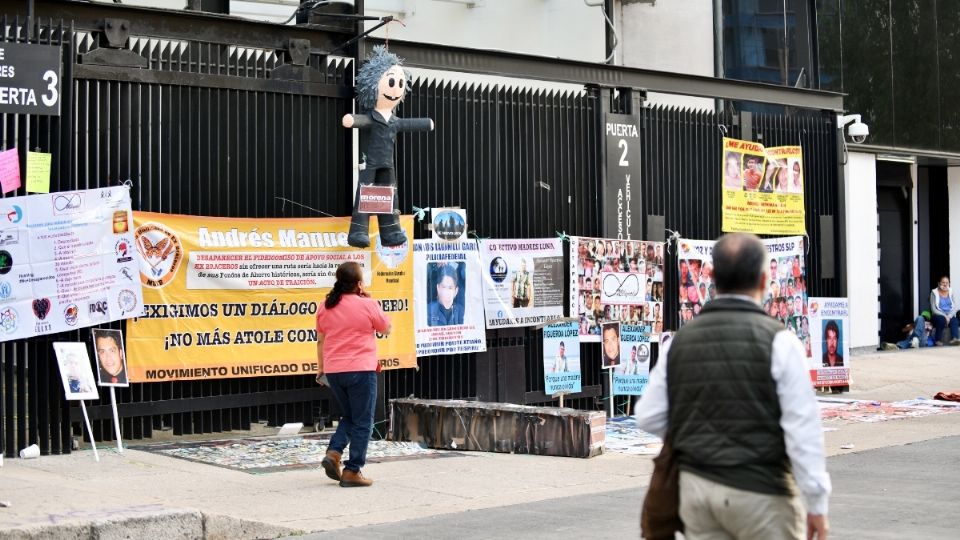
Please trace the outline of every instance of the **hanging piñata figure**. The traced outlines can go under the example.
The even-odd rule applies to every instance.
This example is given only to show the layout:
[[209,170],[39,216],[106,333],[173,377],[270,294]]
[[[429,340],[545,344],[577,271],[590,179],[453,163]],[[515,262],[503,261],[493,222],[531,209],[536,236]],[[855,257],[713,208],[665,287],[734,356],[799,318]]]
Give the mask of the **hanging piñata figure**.
[[361,151],[365,158],[354,203],[348,242],[353,247],[366,248],[370,245],[369,232],[369,213],[360,213],[361,186],[391,187],[393,195],[393,213],[377,213],[381,245],[386,246],[400,246],[408,240],[400,224],[396,190],[397,182],[394,164],[394,146],[397,133],[405,131],[431,131],[435,126],[430,118],[400,118],[392,113],[402,100],[409,85],[409,76],[401,66],[402,60],[382,46],[376,46],[358,71],[356,78],[357,103],[360,114],[346,114],[342,119],[343,127],[361,129]]

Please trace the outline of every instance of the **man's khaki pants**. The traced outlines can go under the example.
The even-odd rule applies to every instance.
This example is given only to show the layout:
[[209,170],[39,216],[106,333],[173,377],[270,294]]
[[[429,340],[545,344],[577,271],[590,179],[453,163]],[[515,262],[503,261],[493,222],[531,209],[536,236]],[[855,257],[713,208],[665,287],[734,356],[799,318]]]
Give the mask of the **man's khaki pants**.
[[759,540],[804,539],[806,532],[805,512],[798,497],[770,495],[742,490],[726,486],[686,471],[680,471],[680,516],[684,524],[684,535],[687,540],[732,540],[755,539]]

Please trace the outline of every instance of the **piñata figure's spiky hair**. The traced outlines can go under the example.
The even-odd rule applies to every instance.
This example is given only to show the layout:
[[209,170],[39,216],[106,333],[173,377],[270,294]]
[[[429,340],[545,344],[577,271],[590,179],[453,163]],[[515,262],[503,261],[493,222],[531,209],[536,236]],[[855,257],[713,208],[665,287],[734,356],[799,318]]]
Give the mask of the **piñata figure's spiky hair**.
[[[360,110],[366,112],[374,109],[377,101],[378,85],[383,74],[393,66],[402,66],[402,60],[396,55],[387,51],[385,46],[379,45],[374,47],[357,73],[356,80],[357,102]],[[411,76],[404,70],[405,83],[409,85]]]

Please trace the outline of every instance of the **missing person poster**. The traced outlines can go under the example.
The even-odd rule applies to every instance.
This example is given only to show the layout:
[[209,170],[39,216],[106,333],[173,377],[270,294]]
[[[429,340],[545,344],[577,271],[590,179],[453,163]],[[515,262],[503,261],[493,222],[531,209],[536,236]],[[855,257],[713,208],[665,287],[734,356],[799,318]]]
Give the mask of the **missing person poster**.
[[[764,267],[768,272],[768,281],[761,308],[804,340],[807,300],[806,270],[804,254],[804,237],[795,236],[761,240],[769,252]],[[678,243],[678,262],[680,314],[680,327],[699,314],[703,306],[717,294],[713,278],[713,265],[712,252],[715,241],[680,239]]]
[[414,270],[414,302],[416,345],[417,356],[429,356],[486,351],[486,337],[484,320],[481,266],[477,241],[454,242],[427,240],[415,240],[413,246]]
[[769,259],[766,267],[769,272],[769,281],[763,301],[762,308],[769,314],[784,324],[786,328],[794,332],[803,342],[806,334],[804,327],[807,314],[807,292],[803,237],[783,237],[763,240],[768,252]]
[[639,241],[602,239],[582,237],[570,237],[570,296],[569,300],[570,316],[578,318],[581,340],[585,342],[601,342],[601,330],[604,322],[622,322],[626,324],[649,324],[653,329],[654,337],[663,329],[663,243]]
[[512,240],[480,240],[481,267],[483,271],[483,285],[484,307],[487,329],[536,325],[548,320],[563,317],[564,303],[564,271],[561,241],[557,238]]
[[679,299],[679,323],[681,327],[701,312],[703,305],[716,296],[716,289],[713,279],[712,251],[715,240],[700,240],[680,239],[678,243]]
[[728,138],[724,138],[721,169],[722,213],[722,231],[727,232],[749,232],[757,234],[805,234],[805,221],[802,147],[790,146],[766,148],[759,143]]
[[135,276],[138,268],[133,245],[131,202],[128,187],[119,186],[110,188],[5,198],[0,201],[0,272],[0,342],[73,330],[139,315],[143,308],[142,288]]
[[70,401],[81,400],[95,400],[99,399],[86,345],[78,342],[56,342],[52,344],[55,352],[65,393],[66,399]]
[[580,345],[579,332],[576,321],[547,325],[543,330],[543,352],[545,391],[547,395],[556,396],[562,394],[578,393],[582,391],[582,379],[580,363]]
[[810,297],[808,301],[809,337],[807,341],[807,355],[810,362],[811,376],[814,386],[820,387],[839,386],[850,386],[849,305],[847,298]]
[[[307,374],[316,372],[316,310],[335,282],[335,273],[341,263],[353,260],[362,266],[365,290],[378,301],[393,324],[391,336],[377,339],[377,356],[383,369],[415,367],[416,359],[413,336],[413,312],[409,303],[413,290],[413,267],[409,244],[397,247],[382,247],[374,226],[372,237],[377,243],[363,252],[347,246],[348,219],[336,218],[250,219],[203,217],[136,212],[134,242],[141,265],[135,279],[144,286],[145,307],[143,316],[127,324],[127,361],[129,382],[137,382]],[[403,216],[400,223],[410,238],[412,234],[412,216]]]
[[638,325],[622,324],[620,330],[620,338],[621,364],[615,369],[613,377],[613,395],[642,395],[649,381],[649,367],[651,355],[650,340],[652,329],[651,325]]

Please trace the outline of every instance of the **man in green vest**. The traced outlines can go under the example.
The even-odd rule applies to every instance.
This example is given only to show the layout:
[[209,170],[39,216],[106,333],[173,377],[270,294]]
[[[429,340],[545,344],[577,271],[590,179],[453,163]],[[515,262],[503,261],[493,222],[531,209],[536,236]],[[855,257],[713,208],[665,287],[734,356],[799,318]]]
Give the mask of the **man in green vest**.
[[531,302],[533,295],[533,288],[531,274],[527,270],[526,259],[521,259],[520,265],[520,269],[515,275],[512,285],[513,308],[520,308],[531,307]]
[[635,409],[638,428],[670,438],[679,467],[680,513],[686,538],[826,539],[828,530],[827,510],[831,484],[825,465],[823,438],[817,402],[807,369],[806,353],[796,336],[762,311],[760,304],[771,276],[767,251],[756,235],[732,234],[722,236],[713,249],[714,277],[718,295],[703,307],[701,314],[677,332],[653,369],[648,388]]

